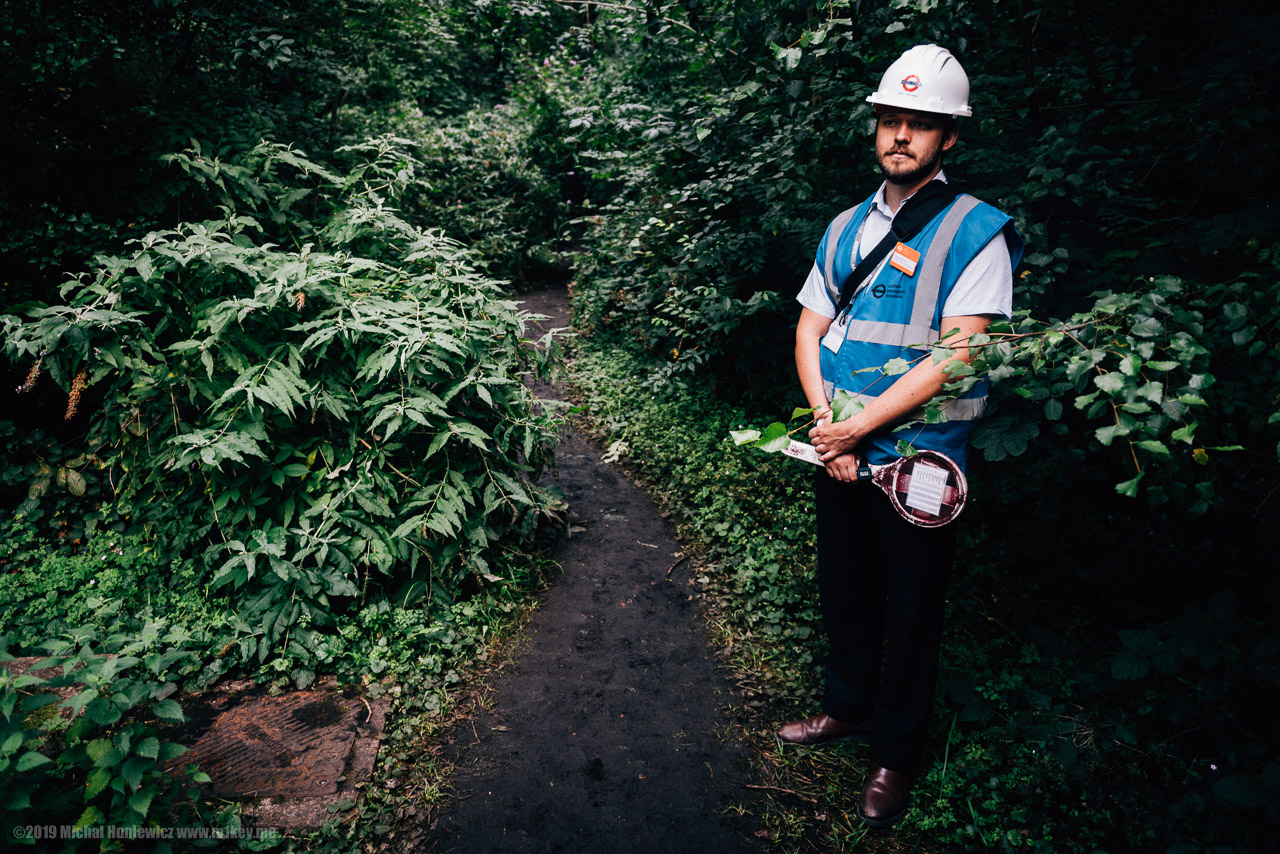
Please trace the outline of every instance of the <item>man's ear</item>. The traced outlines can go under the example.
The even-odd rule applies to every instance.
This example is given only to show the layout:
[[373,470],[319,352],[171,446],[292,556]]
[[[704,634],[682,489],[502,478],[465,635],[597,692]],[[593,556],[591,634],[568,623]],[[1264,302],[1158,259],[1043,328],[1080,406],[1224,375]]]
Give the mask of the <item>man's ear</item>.
[[942,150],[946,151],[951,149],[957,141],[959,136],[959,121],[952,120],[946,136],[942,143]]

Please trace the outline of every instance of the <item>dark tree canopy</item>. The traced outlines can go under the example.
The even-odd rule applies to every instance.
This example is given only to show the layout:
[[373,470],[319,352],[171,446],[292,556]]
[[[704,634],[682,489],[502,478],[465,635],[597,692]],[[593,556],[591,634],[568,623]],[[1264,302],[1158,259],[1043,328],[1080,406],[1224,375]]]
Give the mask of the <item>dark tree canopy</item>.
[[[936,41],[957,55],[970,76],[974,113],[945,165],[952,181],[1012,214],[1029,250],[1015,278],[1016,317],[977,343],[995,406],[974,436],[983,504],[972,529],[970,589],[1023,605],[1008,634],[953,642],[947,702],[972,751],[958,775],[976,786],[999,765],[1009,770],[1009,802],[973,802],[964,814],[931,813],[944,838],[958,844],[1055,845],[1084,820],[1080,838],[1101,846],[1151,844],[1160,811],[1135,803],[1187,773],[1168,850],[1247,850],[1280,816],[1280,762],[1270,714],[1280,653],[1270,615],[1280,604],[1268,539],[1280,509],[1280,208],[1275,205],[1280,8],[1158,0],[1141,6],[1087,0],[0,0],[0,323],[4,323],[7,387],[0,391],[0,566],[42,552],[79,557],[104,531],[182,568],[157,603],[200,591],[203,626],[188,652],[208,680],[234,665],[304,683],[361,657],[342,644],[371,623],[415,606],[442,621],[506,576],[495,568],[553,502],[527,481],[549,452],[555,419],[535,406],[516,377],[548,368],[518,342],[520,319],[507,300],[513,293],[568,280],[583,351],[595,351],[596,378],[619,388],[600,429],[644,451],[652,475],[687,502],[724,510],[698,532],[736,563],[724,589],[743,594],[736,632],[776,646],[801,673],[817,655],[792,512],[726,482],[726,469],[758,492],[769,486],[803,502],[782,469],[740,470],[719,443],[734,418],[772,420],[800,401],[791,361],[794,299],[828,221],[878,185],[866,96],[908,45]],[[1131,777],[1158,781],[1123,804],[1143,816],[1130,827],[1089,799],[1093,779],[1133,761]],[[86,615],[79,599],[55,618],[35,606],[7,629],[28,645]],[[760,558],[752,526],[791,550]],[[632,426],[653,419],[682,457]]]

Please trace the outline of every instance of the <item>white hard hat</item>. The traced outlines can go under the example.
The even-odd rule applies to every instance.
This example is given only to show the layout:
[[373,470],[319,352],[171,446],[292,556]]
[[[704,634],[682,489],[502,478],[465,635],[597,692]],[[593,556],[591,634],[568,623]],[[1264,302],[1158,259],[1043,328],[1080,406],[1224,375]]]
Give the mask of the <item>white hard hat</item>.
[[922,112],[942,114],[958,117],[967,117],[973,115],[968,103],[969,79],[958,61],[949,51],[934,44],[913,46],[890,66],[882,78],[879,89],[865,99],[870,103]]

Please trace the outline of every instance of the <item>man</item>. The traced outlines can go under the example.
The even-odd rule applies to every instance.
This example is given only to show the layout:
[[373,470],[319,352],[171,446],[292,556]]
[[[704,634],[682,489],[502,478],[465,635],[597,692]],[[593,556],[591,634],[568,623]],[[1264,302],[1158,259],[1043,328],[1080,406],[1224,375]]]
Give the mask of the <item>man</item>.
[[[969,431],[985,405],[985,381],[948,406],[944,424],[916,423],[916,412],[948,382],[947,362],[935,364],[922,344],[944,338],[959,360],[971,361],[966,341],[1012,311],[1012,271],[1022,255],[1022,242],[1008,216],[970,196],[958,195],[913,236],[895,244],[849,296],[842,289],[860,263],[883,241],[890,247],[904,228],[886,238],[902,205],[936,179],[945,183],[941,161],[958,139],[958,117],[970,116],[968,77],[951,53],[933,44],[912,47],[886,71],[878,90],[868,97],[876,112],[875,150],[885,181],[872,198],[833,221],[819,247],[817,260],[798,298],[803,307],[796,334],[796,362],[801,386],[818,422],[809,435],[824,465],[816,474],[818,571],[822,613],[830,644],[821,714],[783,726],[777,736],[785,743],[816,745],[842,739],[870,740],[873,768],[859,798],[858,815],[868,826],[889,826],[907,811],[913,779],[919,774],[938,664],[947,582],[955,547],[955,527],[918,528],[900,518],[876,486],[856,480],[860,463],[884,464],[898,458],[897,441],[944,452],[964,466]],[[865,406],[844,421],[832,421],[831,400],[840,388]],[[915,365],[897,376],[876,369],[897,357]],[[932,185],[928,192],[950,199],[944,185]]]

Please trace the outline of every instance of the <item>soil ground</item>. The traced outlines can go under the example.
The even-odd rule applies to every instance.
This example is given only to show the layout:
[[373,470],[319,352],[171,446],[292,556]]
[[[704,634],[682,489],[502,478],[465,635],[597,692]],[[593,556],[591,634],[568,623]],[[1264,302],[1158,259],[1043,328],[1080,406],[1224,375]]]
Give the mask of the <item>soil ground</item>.
[[[654,503],[608,463],[585,436],[570,430],[544,483],[560,486],[576,519],[572,535],[559,541],[553,556],[564,571],[527,627],[528,635],[513,665],[501,672],[488,707],[452,731],[446,755],[455,766],[452,796],[420,850],[482,854],[489,852],[637,852],[695,852],[709,854],[758,850],[749,823],[734,806],[751,801],[751,752],[736,736],[727,710],[740,700],[718,667],[709,644],[689,561]],[[566,292],[554,290],[528,295],[524,308],[550,317],[545,326],[564,326]]]

